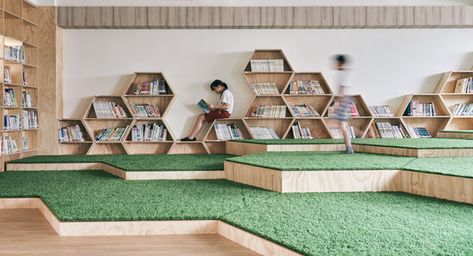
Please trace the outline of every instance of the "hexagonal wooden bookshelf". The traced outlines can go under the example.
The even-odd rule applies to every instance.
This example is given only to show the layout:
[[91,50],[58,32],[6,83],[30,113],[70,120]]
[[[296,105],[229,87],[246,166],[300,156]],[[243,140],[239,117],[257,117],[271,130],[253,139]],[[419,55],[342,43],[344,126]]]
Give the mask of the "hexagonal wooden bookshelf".
[[[353,128],[354,133],[356,138],[364,138],[366,135],[369,129],[373,119],[372,115],[366,103],[361,95],[351,95],[354,104],[358,113],[358,115],[351,117],[348,121],[348,126]],[[334,105],[338,97],[334,96],[331,100],[327,109],[324,115],[324,119],[323,120],[326,126],[330,133],[332,138],[340,138],[339,133],[338,122],[333,115],[334,109]]]
[[[438,132],[446,127],[450,118],[450,113],[443,100],[438,94],[418,94],[414,95],[406,95],[400,107],[396,116],[401,117],[409,133],[412,138],[419,137],[416,134],[415,129],[424,128],[429,132],[432,137],[436,137]],[[433,104],[435,112],[431,111],[431,107],[427,108],[425,104]],[[415,106],[410,107],[413,101],[415,102]],[[410,109],[415,109],[418,108],[417,112],[414,112]],[[418,103],[422,105],[422,107],[418,107]]]
[[[225,138],[219,138],[217,131],[216,125],[220,124],[224,124],[229,131],[227,134],[227,138],[229,136],[231,137],[226,139],[234,139],[234,135],[229,135],[236,129],[238,129],[243,137],[243,139],[247,139],[251,138],[251,135],[245,124],[242,119],[234,118],[226,118],[224,119],[219,119],[214,121],[209,127],[205,133],[203,140],[210,154],[211,153],[225,153]],[[220,129],[219,132],[223,132]]]
[[[443,129],[447,130],[473,130],[473,113],[470,111],[463,111],[465,105],[470,104],[473,106],[473,70],[462,70],[460,71],[452,71],[444,73],[437,86],[434,92],[439,94],[445,105],[448,108],[451,118]],[[467,79],[467,83],[462,83]],[[456,109],[461,111],[455,111]]]
[[58,129],[74,126],[78,126],[83,136],[84,141],[71,141],[73,140],[59,142],[58,154],[70,155],[68,154],[86,154],[89,150],[93,142],[91,134],[84,124],[82,120],[78,119],[60,119],[58,123]]

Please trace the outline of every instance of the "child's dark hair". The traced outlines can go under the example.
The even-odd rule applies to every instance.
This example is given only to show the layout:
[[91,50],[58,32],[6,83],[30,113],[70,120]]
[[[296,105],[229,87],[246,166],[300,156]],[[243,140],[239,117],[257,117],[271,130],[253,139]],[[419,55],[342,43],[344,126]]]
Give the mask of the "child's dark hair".
[[338,54],[334,56],[333,59],[335,61],[339,64],[342,65],[347,64],[349,61],[348,56],[343,54]]
[[226,83],[222,81],[217,79],[218,80],[214,80],[210,85],[211,90],[213,90],[220,85],[225,88],[226,91],[228,88],[228,87]]

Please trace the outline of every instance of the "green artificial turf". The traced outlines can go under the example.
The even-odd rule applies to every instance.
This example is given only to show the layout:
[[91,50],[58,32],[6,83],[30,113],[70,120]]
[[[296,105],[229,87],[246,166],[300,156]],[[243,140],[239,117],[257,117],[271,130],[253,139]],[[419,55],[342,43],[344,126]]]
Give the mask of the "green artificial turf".
[[224,169],[224,161],[233,155],[219,154],[198,154],[162,155],[156,154],[158,155],[56,155],[34,156],[13,161],[10,163],[22,163],[26,164],[37,163],[104,163],[121,169],[127,171],[183,171],[206,170],[211,171]]
[[17,197],[40,197],[60,220],[67,221],[157,220],[204,220],[212,219],[221,220],[268,239],[306,255],[473,255],[473,206],[441,200],[410,195],[402,193],[302,193],[280,194],[222,180],[166,181],[125,181],[100,171],[70,171],[68,172],[10,172],[0,173],[0,198]]
[[357,153],[350,155],[339,152],[268,152],[229,158],[228,161],[279,170],[293,171],[304,170],[391,170],[400,169],[415,158],[410,157],[404,157],[384,155],[380,155]]
[[235,140],[233,141],[239,142],[250,143],[254,144],[275,145],[281,145],[302,144],[343,144],[343,140],[339,139],[244,139],[240,140]]
[[402,169],[405,170],[410,170],[414,171],[427,172],[446,175],[473,178],[473,158],[469,157],[456,157],[452,158],[418,158],[404,166]]
[[434,138],[405,138],[403,139],[353,139],[353,144],[364,145],[380,146],[401,148],[422,149],[473,149],[473,140],[456,139]]
[[[393,139],[389,139],[369,138],[363,139],[357,138],[359,139],[352,139],[352,144],[392,147],[402,148],[423,149],[452,149],[473,148],[473,141],[464,139],[455,139],[433,138],[415,138]],[[344,142],[342,140],[326,139],[291,139],[269,140],[262,140],[247,139],[243,140],[237,140],[240,142],[269,145],[304,144],[340,144]]]

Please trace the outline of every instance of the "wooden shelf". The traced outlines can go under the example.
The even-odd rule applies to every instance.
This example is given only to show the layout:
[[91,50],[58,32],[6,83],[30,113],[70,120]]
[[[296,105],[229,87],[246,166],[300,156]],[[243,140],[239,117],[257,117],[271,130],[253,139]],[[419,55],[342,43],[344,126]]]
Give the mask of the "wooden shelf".
[[287,139],[294,139],[293,128],[294,125],[297,125],[297,123],[300,123],[301,128],[308,128],[310,131],[311,136],[315,139],[330,138],[331,138],[331,135],[324,122],[321,118],[313,119],[304,119],[296,118],[291,124],[285,134],[284,138]]
[[463,70],[459,71],[455,71],[445,72],[437,85],[435,89],[435,93],[437,94],[441,94],[454,93],[455,91],[456,83],[458,79],[473,77],[473,70]]
[[368,133],[367,132],[366,137],[371,138],[379,138],[381,137],[378,131],[378,126],[377,128],[376,123],[380,122],[387,123],[394,125],[401,126],[410,138],[410,134],[409,132],[406,128],[406,126],[402,118],[398,117],[374,117],[372,123],[369,128]]
[[[432,136],[433,137],[437,137],[437,135],[440,130],[444,130],[448,123],[450,119],[451,118],[447,116],[445,117],[413,117],[411,118],[407,117],[402,117],[402,119],[406,126],[406,128],[411,127],[423,127],[427,129]],[[410,131],[408,128],[408,132],[410,132],[412,138],[414,136]]]
[[[265,60],[278,59],[282,59],[284,62],[284,72],[289,72],[293,73],[293,69],[282,50],[278,49],[256,49],[253,53],[250,59],[251,60]],[[271,73],[269,72],[255,72],[251,70],[250,62],[249,61],[247,65],[245,68],[244,72],[265,73]]]
[[[413,117],[425,117],[423,116],[409,116],[405,115],[411,101],[417,101],[422,104],[431,103],[433,103],[435,108],[436,114],[436,116],[442,117],[445,116],[449,116],[450,114],[448,109],[445,105],[442,99],[439,94],[414,94],[412,95],[406,95],[396,115],[397,116],[408,117],[406,118]],[[432,116],[424,116],[427,117],[434,117]]]
[[[325,94],[321,94],[324,95],[332,95],[333,93],[332,89],[330,87],[324,76],[321,72],[296,72],[292,78],[292,81],[289,82],[299,81],[318,81],[322,88]],[[305,94],[290,94],[290,90],[289,83],[288,83],[287,87],[284,90],[284,94],[287,95],[302,96]]]
[[[371,118],[350,118],[348,121],[348,125],[353,127],[354,129],[356,138],[365,138],[369,128],[373,119]],[[337,128],[338,128],[338,120],[331,118],[325,118],[323,120],[328,130],[331,135],[331,137],[335,139],[336,137],[332,130],[330,129]]]
[[[351,119],[364,118],[369,118],[373,117],[362,95],[351,95],[353,102],[355,105],[359,114],[359,116],[352,116]],[[328,117],[329,111],[330,108],[339,97],[335,96],[331,98],[331,100],[327,109],[325,112],[324,116],[330,118],[335,118],[333,117]]]

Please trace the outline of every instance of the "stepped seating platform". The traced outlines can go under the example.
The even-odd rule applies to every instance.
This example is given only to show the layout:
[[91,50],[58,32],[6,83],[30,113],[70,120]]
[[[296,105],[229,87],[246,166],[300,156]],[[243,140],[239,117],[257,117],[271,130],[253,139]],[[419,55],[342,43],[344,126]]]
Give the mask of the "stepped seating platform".
[[438,132],[438,137],[441,138],[463,139],[473,139],[473,130],[442,130]]
[[126,180],[142,180],[165,179],[220,179],[224,178],[223,161],[231,155],[219,154],[210,155],[206,154],[190,154],[188,155],[86,155],[61,155],[37,156],[16,160],[8,163],[6,167],[6,171],[37,171],[92,170],[102,170],[116,176]]
[[268,152],[226,159],[225,165],[225,175],[227,179],[237,182],[250,185],[277,192],[340,192],[397,191],[473,204],[473,159],[460,157],[454,158],[418,158],[368,154],[360,153],[352,155],[332,152]]
[[[391,155],[415,157],[460,157],[473,156],[473,141],[469,140],[459,139],[419,138],[411,139],[352,139],[353,147],[356,152]],[[285,139],[283,140],[245,140],[231,141],[227,142],[226,153],[234,155],[242,155],[265,152],[310,151],[344,151],[344,146],[342,140],[324,139],[303,140],[297,139]]]

